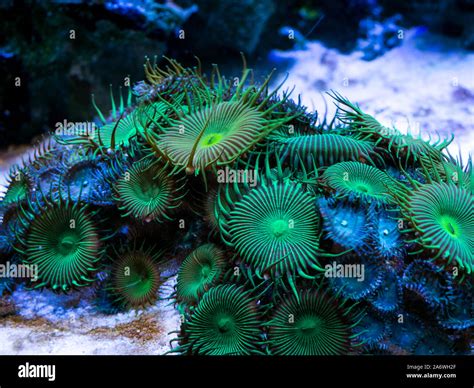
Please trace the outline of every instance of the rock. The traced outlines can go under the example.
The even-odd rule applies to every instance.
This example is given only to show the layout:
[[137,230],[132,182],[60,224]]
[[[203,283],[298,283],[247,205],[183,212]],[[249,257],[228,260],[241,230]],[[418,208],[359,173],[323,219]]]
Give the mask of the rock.
[[[94,117],[94,112],[90,99],[91,92],[95,94],[98,105],[110,110],[109,85],[124,85],[124,78],[130,75],[131,81],[143,78],[142,64],[145,55],[165,54],[168,37],[190,16],[192,9],[183,9],[173,4],[160,4],[149,0],[141,2],[107,1],[70,1],[58,0],[54,2],[33,2],[28,5],[4,4],[2,8],[2,22],[0,26],[0,35],[7,37],[0,49],[0,70],[7,75],[6,81],[0,85],[0,96],[9,96],[5,101],[0,97],[1,112],[0,135],[10,143],[28,142],[35,135],[47,132],[56,123],[64,120],[81,121],[85,117]],[[21,86],[15,86],[16,78],[20,76]],[[20,25],[31,26],[19,30]]]
[[3,318],[8,316],[13,315],[16,313],[16,307],[11,297],[6,295],[0,298],[0,317]]
[[261,35],[265,28],[268,21],[275,9],[275,5],[274,0],[242,0],[237,2],[232,0],[195,0],[198,10],[190,19],[190,23],[185,25],[186,39],[190,39],[194,44],[188,44],[193,47],[193,51],[197,53],[215,52],[216,49],[223,48],[229,49],[236,52],[242,51],[248,54],[253,53],[260,41]]
[[[400,25],[401,19],[401,15],[396,15],[381,21],[379,21],[371,17],[362,20],[359,27],[361,36],[358,40],[357,47],[363,54],[362,58],[366,60],[372,60],[389,50],[401,44],[403,36],[403,30]],[[399,36],[400,30],[402,35]]]

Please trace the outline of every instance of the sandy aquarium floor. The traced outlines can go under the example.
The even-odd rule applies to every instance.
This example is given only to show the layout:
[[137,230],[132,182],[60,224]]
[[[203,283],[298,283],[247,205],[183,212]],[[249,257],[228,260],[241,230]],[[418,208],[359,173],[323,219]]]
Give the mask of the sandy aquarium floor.
[[[176,280],[174,276],[164,283],[159,293],[161,300],[153,306],[143,310],[136,310],[110,315],[99,312],[95,305],[94,289],[87,289],[67,295],[58,295],[47,290],[39,291],[29,291],[20,286],[7,301],[0,304],[0,315],[6,317],[0,318],[0,355],[133,355],[160,355],[170,350],[170,342],[173,338],[172,331],[179,329],[179,317],[172,303],[168,298],[173,289]],[[165,277],[176,271],[177,265],[166,271]]]
[[[294,61],[289,70],[288,87],[296,86],[293,97],[301,94],[302,102],[309,108],[324,112],[327,105],[329,117],[334,114],[334,107],[328,96],[323,93],[332,89],[341,93],[387,126],[393,126],[406,131],[409,126],[414,133],[421,131],[424,136],[439,132],[442,137],[454,132],[457,138],[449,150],[457,155],[461,144],[464,158],[474,150],[474,54],[466,52],[456,46],[455,42],[414,29],[406,32],[403,45],[370,62],[363,61],[357,53],[343,55],[316,42],[309,42],[304,49],[290,52],[274,52],[277,57]],[[93,292],[86,290],[69,295],[56,295],[48,291],[28,291],[18,288],[9,300],[0,302],[0,354],[162,354],[169,350],[169,341],[174,337],[168,333],[179,328],[179,316],[169,300],[164,300],[145,310],[112,315],[106,315],[99,313],[93,303]],[[4,190],[8,168],[13,163],[19,161],[19,156],[27,149],[19,148],[0,155],[0,191]],[[175,280],[172,276],[160,292],[163,297],[169,296]]]

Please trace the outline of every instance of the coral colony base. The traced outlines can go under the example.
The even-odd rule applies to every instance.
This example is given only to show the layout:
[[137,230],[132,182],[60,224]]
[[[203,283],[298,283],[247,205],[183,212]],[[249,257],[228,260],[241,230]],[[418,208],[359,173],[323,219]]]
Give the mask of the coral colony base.
[[288,92],[268,89],[271,75],[258,84],[244,61],[242,77],[227,81],[215,66],[209,76],[202,73],[200,67],[186,68],[169,58],[164,69],[147,60],[145,67],[146,80],[129,89],[125,100],[121,90],[118,102],[111,92],[111,110],[105,110],[94,103],[100,123],[96,125],[63,123],[29,160],[11,169],[7,191],[1,202],[0,248],[3,268],[22,265],[34,270],[34,277],[18,280],[5,275],[0,282],[2,295],[9,295],[21,281],[32,289],[47,289],[68,294],[88,286],[95,290],[98,309],[110,313],[154,305],[166,280],[159,269],[172,258],[180,261],[176,285],[168,296],[181,315],[181,326],[170,346],[170,353],[214,355],[449,354],[472,354],[474,317],[474,222],[472,162],[454,158],[445,151],[452,138],[431,142],[387,128],[337,93],[330,94],[339,108],[336,119],[329,122],[290,99]]

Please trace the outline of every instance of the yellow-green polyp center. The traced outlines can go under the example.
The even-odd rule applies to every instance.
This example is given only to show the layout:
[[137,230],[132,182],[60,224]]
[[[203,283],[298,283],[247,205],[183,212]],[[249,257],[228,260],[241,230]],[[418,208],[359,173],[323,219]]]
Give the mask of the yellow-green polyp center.
[[204,147],[210,147],[217,144],[222,140],[223,136],[222,134],[218,133],[211,133],[204,136],[203,137],[201,141],[201,145]]
[[448,215],[445,215],[441,216],[440,221],[441,225],[446,232],[450,235],[454,237],[458,237],[460,232],[456,220],[452,217]]
[[356,189],[360,192],[364,193],[368,193],[369,191],[369,187],[365,186],[367,185],[362,184],[358,184],[356,187]]

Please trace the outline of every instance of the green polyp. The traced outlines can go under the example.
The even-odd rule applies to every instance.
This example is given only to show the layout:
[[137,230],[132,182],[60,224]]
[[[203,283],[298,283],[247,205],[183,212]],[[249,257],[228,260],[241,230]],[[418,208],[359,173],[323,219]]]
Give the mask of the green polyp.
[[[359,162],[349,162],[342,162],[329,166],[324,173],[323,177],[327,185],[343,196],[347,197],[351,200],[356,198],[362,201],[382,203],[387,203],[391,202],[391,198],[387,194],[388,188],[395,186],[386,172],[370,165]],[[350,179],[346,178],[350,175]]]
[[161,190],[160,183],[157,179],[152,181],[144,181],[142,185],[136,187],[136,191],[135,191],[138,198],[142,200],[147,202],[157,197],[161,194]]
[[459,235],[459,228],[457,224],[456,219],[448,215],[442,215],[440,218],[440,223],[443,228],[450,236],[454,237],[458,237]]
[[238,287],[234,284],[220,284],[205,291],[197,306],[193,310],[187,323],[183,329],[186,340],[182,342],[182,354],[217,355],[245,355],[259,353],[259,341],[261,341],[261,325],[260,316],[257,310],[257,302],[242,286]]
[[370,191],[368,187],[367,186],[362,184],[358,184],[355,188],[360,192],[364,193],[368,193]]
[[285,115],[277,109],[287,100],[286,96],[278,101],[269,101],[276,91],[269,93],[267,87],[255,87],[247,84],[246,92],[242,93],[243,84],[240,84],[232,95],[228,97],[228,88],[231,84],[224,86],[226,82],[221,78],[218,85],[207,85],[203,78],[199,85],[192,85],[185,98],[189,106],[189,113],[185,112],[181,109],[170,108],[178,111],[177,118],[169,118],[167,124],[157,123],[157,136],[148,136],[153,149],[160,155],[164,153],[167,159],[171,160],[174,165],[186,169],[186,172],[197,175],[205,169],[213,167],[217,164],[224,164],[232,162],[248,150],[254,147],[266,134],[290,121],[292,117],[289,112]]
[[15,199],[13,200],[17,200],[25,197],[27,193],[27,188],[24,186],[26,185],[19,184],[15,186],[15,190],[13,195],[11,196]]
[[321,326],[321,321],[319,318],[315,317],[306,317],[301,319],[300,319],[297,325],[303,335],[312,335],[315,331],[319,331]]
[[149,276],[145,273],[137,273],[132,276],[132,280],[128,287],[130,291],[134,296],[139,298],[146,294],[151,290],[153,285]]
[[195,302],[212,284],[218,280],[226,263],[223,252],[216,246],[212,244],[206,244],[199,247],[188,255],[182,264],[178,273],[177,286],[177,295],[176,297],[178,301]]
[[13,203],[20,200],[24,199],[27,196],[28,192],[28,188],[25,181],[13,181],[13,182],[8,189],[3,199],[3,202],[7,204],[9,203]]
[[208,264],[206,264],[202,266],[201,273],[201,279],[206,279],[209,275],[212,269],[211,268]]
[[[350,350],[351,325],[356,321],[344,318],[355,305],[350,306],[345,304],[345,299],[336,299],[331,295],[327,294],[320,289],[316,290],[308,289],[298,295],[296,293],[279,301],[275,309],[268,328],[268,339],[271,353],[275,355],[336,355],[347,354]],[[293,321],[289,320],[291,316],[295,317]]]
[[217,325],[219,332],[224,333],[226,333],[232,331],[233,325],[233,321],[231,317],[225,315],[223,316],[222,316],[217,319]]
[[454,260],[469,274],[472,270],[474,253],[473,246],[472,200],[473,201],[472,193],[462,187],[450,183],[438,182],[432,182],[423,185],[415,191],[408,203],[410,207],[410,211],[413,215],[413,222],[420,232],[420,242],[424,249],[431,250],[435,259],[441,257],[447,266]]
[[[317,234],[319,227],[319,214],[315,212],[314,199],[313,193],[306,192],[301,184],[288,180],[280,182],[265,182],[260,186],[248,190],[247,194],[235,202],[231,211],[226,215],[225,226],[228,230],[229,243],[236,247],[243,260],[261,273],[268,272],[273,273],[308,273],[317,267],[316,252],[319,245]],[[298,249],[293,249],[296,244],[300,245]],[[221,208],[225,212],[225,207]]]
[[449,223],[447,224],[448,232],[453,235],[457,234],[455,232],[455,230],[451,223]]
[[157,297],[157,291],[160,285],[160,275],[157,269],[155,260],[159,257],[159,253],[152,248],[146,250],[133,248],[135,250],[125,251],[121,253],[115,251],[117,258],[111,276],[111,282],[107,290],[110,292],[117,307],[124,308],[141,308],[153,304]]
[[276,237],[281,237],[287,234],[289,229],[289,227],[288,222],[282,219],[278,219],[274,221],[273,221],[270,226],[272,234]]
[[140,184],[134,185],[135,191],[136,197],[143,201],[147,202],[156,198],[159,197],[162,191],[161,182],[159,178],[154,176],[155,170],[150,168],[148,171],[143,172],[143,179]]
[[215,145],[219,143],[223,139],[223,135],[220,133],[210,133],[210,134],[203,136],[202,140],[201,141],[201,146],[204,147],[210,147]]
[[77,236],[73,233],[67,232],[60,237],[58,246],[58,250],[61,254],[66,255],[70,254],[74,249],[76,245],[77,241]]
[[[26,263],[39,266],[36,280],[32,279],[35,288],[50,288],[56,291],[62,291],[66,292],[75,287],[83,286],[92,282],[92,275],[98,267],[97,263],[102,253],[100,239],[96,227],[87,211],[87,205],[72,202],[68,200],[62,200],[61,197],[56,201],[51,197],[44,196],[44,201],[38,201],[38,196],[32,199],[33,203],[29,202],[30,210],[23,209],[24,224],[28,220],[28,227],[24,231],[22,256]],[[74,229],[71,223],[74,219]]]
[[141,160],[130,165],[127,170],[128,174],[118,179],[114,186],[115,195],[115,199],[120,205],[120,209],[125,213],[124,216],[130,215],[136,219],[161,221],[170,219],[168,213],[181,203],[181,195],[184,185],[180,184],[180,179],[174,180],[166,166],[154,160],[149,159],[145,160]]

